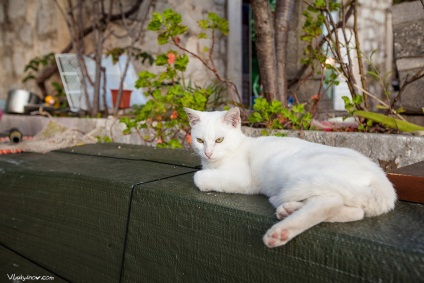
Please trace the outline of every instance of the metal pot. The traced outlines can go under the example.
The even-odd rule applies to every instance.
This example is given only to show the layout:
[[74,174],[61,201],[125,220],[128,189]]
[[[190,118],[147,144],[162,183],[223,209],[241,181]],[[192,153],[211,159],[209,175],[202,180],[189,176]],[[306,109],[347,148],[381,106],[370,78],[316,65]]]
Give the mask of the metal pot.
[[26,90],[18,89],[11,89],[13,90],[9,90],[7,99],[6,104],[5,112],[8,113],[22,114],[25,113],[25,106],[29,104],[39,104],[41,99],[35,94],[30,92]]

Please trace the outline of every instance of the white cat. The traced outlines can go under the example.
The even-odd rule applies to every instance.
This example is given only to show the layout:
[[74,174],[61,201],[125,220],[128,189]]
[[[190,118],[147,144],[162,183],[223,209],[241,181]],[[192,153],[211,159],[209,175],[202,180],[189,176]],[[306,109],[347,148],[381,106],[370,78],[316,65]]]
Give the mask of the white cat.
[[248,194],[265,194],[276,209],[277,218],[281,220],[270,228],[262,238],[267,247],[277,247],[285,244],[296,236],[315,225],[324,222],[345,222],[359,220],[366,216],[375,216],[389,211],[394,208],[396,197],[395,190],[383,171],[374,163],[356,151],[345,148],[338,148],[317,144],[294,138],[265,137],[253,138],[245,136],[241,130],[241,122],[239,108],[233,108],[228,111],[202,112],[186,108],[190,123],[193,147],[202,160],[203,169],[195,173],[194,182],[201,191],[211,191]]

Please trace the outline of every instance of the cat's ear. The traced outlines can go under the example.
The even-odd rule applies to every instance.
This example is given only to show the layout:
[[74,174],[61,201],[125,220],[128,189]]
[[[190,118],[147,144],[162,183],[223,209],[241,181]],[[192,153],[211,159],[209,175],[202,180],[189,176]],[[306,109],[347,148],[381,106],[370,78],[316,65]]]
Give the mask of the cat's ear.
[[200,118],[199,111],[194,110],[189,108],[184,108],[185,111],[189,119],[189,123],[191,127],[192,127],[199,123],[200,122]]
[[241,124],[240,112],[239,108],[235,107],[236,108],[231,108],[231,109],[227,111],[224,117],[224,122],[233,127],[236,128]]

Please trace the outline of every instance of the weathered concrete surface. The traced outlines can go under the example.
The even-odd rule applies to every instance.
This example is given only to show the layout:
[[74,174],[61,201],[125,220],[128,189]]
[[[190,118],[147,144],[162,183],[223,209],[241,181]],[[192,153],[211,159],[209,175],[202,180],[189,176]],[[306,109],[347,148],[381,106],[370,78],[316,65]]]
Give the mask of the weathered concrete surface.
[[[309,141],[336,147],[344,147],[356,150],[371,158],[375,162],[388,169],[392,169],[406,166],[424,160],[424,137],[408,135],[397,135],[362,133],[321,132],[317,131],[288,131],[277,131],[285,134],[290,137],[297,137],[301,136],[302,139]],[[244,127],[243,129],[246,135],[257,137],[261,135],[261,129]]]
[[[107,119],[101,118],[55,118],[57,117],[49,118],[42,116],[12,115],[6,113],[0,121],[0,132],[4,132],[8,131],[12,128],[18,128],[24,135],[33,136],[40,132],[50,121],[52,121],[66,127],[77,129],[84,133],[89,133],[94,137],[98,137],[101,139],[104,137],[109,137],[114,141],[120,143],[143,145],[153,145],[143,141],[138,133],[134,133],[127,135],[123,135],[122,131],[126,128],[124,124],[120,123],[118,119],[111,117]],[[149,133],[142,133],[143,136]]]
[[[400,99],[400,103],[407,112],[411,114],[424,114],[424,78],[422,78],[410,84],[405,90]],[[406,70],[404,71],[399,71],[399,77],[400,81],[404,82],[407,76],[411,77],[413,76],[424,67],[424,63],[420,68]],[[424,32],[423,34],[423,40],[424,38]],[[423,12],[424,15],[424,9]],[[424,53],[423,56],[424,59]]]
[[[396,65],[399,73],[400,84],[403,85],[407,77],[415,75],[419,69],[424,68],[424,19],[423,6],[420,1],[413,1],[395,5],[391,8],[393,17],[394,51],[396,61]],[[405,108],[406,113],[423,115],[424,99],[424,79],[420,79],[410,84],[404,91],[400,100],[400,105]]]
[[[424,54],[424,15],[423,19],[404,23],[394,26],[394,30],[395,42],[394,46],[395,48],[395,54],[396,58],[414,57],[423,56]],[[396,13],[392,16],[396,17]]]
[[420,1],[414,1],[412,2],[407,2],[395,5],[391,9],[393,17],[393,22],[392,20],[395,43],[394,41],[395,53],[395,58],[398,59],[408,57],[417,57],[424,54],[424,48],[423,44],[424,38],[424,20],[423,7]]
[[[332,146],[351,148],[360,152],[367,156],[387,169],[392,169],[409,165],[424,160],[424,137],[408,135],[398,135],[350,133],[309,131],[302,131],[301,138],[309,141]],[[78,129],[84,133],[90,133],[92,136],[102,138],[107,136],[115,142],[121,143],[154,146],[154,143],[145,143],[138,133],[133,133],[129,135],[123,135],[122,132],[126,126],[113,117],[106,119],[61,118],[49,118],[38,116],[10,115],[4,115],[0,123],[0,131],[3,132],[15,127],[19,128],[24,135],[34,135],[41,131],[46,124],[51,120],[69,128],[74,128]],[[247,127],[243,127],[244,133],[249,136],[256,137],[261,135],[261,129]],[[285,134],[290,137],[299,137],[300,131],[277,131]],[[140,135],[147,135],[150,133],[144,132]]]

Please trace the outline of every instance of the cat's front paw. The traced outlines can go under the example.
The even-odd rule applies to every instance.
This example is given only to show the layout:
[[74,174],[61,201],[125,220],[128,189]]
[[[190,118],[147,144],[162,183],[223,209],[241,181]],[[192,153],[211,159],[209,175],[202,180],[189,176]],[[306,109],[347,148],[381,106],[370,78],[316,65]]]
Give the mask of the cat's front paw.
[[204,192],[213,190],[211,186],[209,178],[208,173],[206,170],[202,170],[197,172],[194,174],[194,181],[195,185],[199,188],[200,191],[204,191]]

